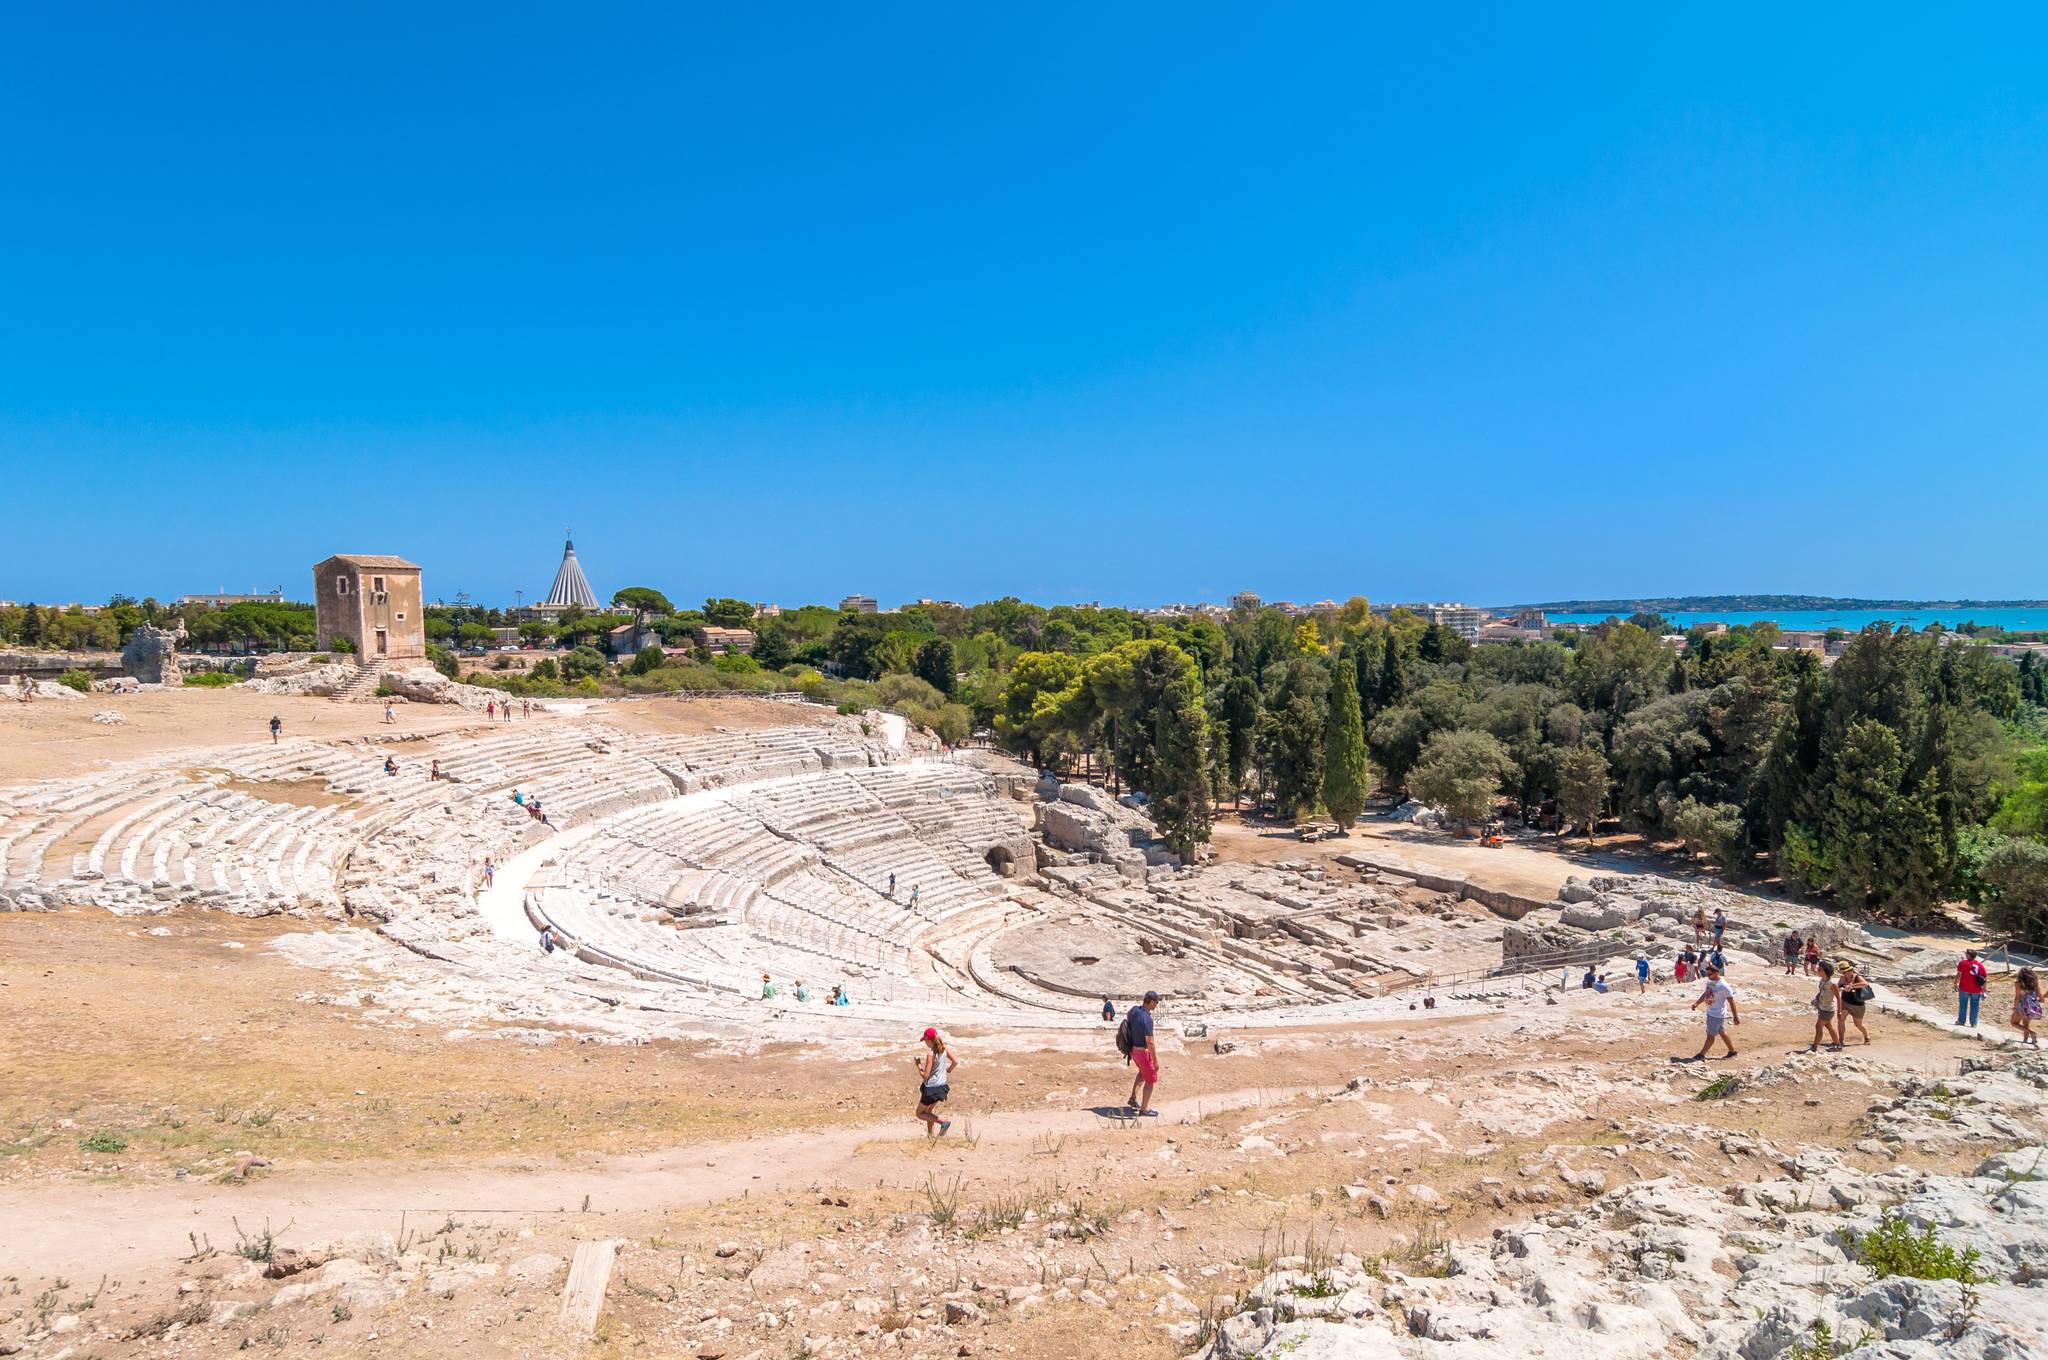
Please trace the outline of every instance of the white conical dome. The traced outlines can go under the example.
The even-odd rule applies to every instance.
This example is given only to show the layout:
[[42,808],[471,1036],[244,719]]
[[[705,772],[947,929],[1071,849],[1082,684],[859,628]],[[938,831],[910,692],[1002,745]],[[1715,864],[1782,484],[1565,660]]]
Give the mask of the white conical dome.
[[565,542],[563,557],[546,600],[546,605],[564,607],[575,606],[587,610],[596,610],[599,603],[579,563],[571,540]]

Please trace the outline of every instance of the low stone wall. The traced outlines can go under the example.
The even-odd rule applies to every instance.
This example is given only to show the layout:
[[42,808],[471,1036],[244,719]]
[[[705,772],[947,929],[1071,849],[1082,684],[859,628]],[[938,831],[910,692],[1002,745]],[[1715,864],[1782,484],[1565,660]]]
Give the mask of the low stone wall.
[[1368,868],[1409,881],[1428,890],[1448,893],[1462,900],[1476,901],[1507,921],[1518,921],[1531,912],[1555,905],[1555,903],[1478,885],[1461,876],[1437,874],[1400,863],[1381,861],[1368,854],[1348,853],[1336,857],[1338,863],[1357,868]]

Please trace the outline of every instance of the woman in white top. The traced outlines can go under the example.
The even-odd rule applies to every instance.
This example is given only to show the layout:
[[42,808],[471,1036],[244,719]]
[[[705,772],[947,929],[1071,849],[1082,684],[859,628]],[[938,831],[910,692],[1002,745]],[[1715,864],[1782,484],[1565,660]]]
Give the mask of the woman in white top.
[[927,1136],[943,1136],[950,1128],[950,1121],[940,1119],[934,1112],[935,1107],[948,1098],[950,1072],[958,1067],[958,1060],[934,1028],[927,1028],[922,1035],[923,1049],[917,1060],[920,1082],[920,1094],[916,1117],[927,1125]]

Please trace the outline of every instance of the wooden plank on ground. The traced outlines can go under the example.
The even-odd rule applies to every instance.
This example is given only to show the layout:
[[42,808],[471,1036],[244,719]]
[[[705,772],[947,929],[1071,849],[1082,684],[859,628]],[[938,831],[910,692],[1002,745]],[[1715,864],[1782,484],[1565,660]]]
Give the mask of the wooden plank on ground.
[[616,1256],[618,1241],[613,1239],[581,1243],[575,1250],[563,1292],[560,1319],[586,1337],[593,1331],[602,1308]]

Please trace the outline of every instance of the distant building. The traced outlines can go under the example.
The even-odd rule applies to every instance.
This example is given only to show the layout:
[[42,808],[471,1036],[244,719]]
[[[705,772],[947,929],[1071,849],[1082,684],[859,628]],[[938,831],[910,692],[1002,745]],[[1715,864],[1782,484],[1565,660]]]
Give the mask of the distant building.
[[876,614],[880,612],[877,600],[873,597],[856,594],[843,597],[838,606],[840,612],[848,612],[868,614]]
[[1242,591],[1231,596],[1229,600],[1229,607],[1233,610],[1241,610],[1257,611],[1262,605],[1261,597],[1256,593],[1248,591]]
[[1821,655],[1826,653],[1826,632],[1818,630],[1781,630],[1775,644],[1775,649],[1805,651]]
[[693,631],[699,644],[714,655],[751,655],[756,643],[756,634],[746,629],[706,625]]
[[639,652],[651,646],[661,646],[662,636],[652,627],[627,623],[607,631],[604,637],[604,648],[608,655],[618,658],[637,656]]
[[426,652],[420,566],[395,556],[362,554],[336,554],[314,566],[317,649],[340,650],[339,641],[346,638],[363,663],[425,660]]
[[516,620],[553,622],[573,607],[588,613],[598,612],[602,607],[581,566],[573,546],[573,539],[565,539],[563,555],[546,597],[532,605],[523,606],[509,612]]
[[780,617],[783,612],[779,604],[771,602],[756,603],[753,617],[758,618],[773,618]]
[[241,594],[227,593],[183,595],[173,602],[176,607],[193,606],[219,608],[242,603],[255,603],[278,604],[283,602],[283,594],[281,590],[267,593],[251,593]]
[[1541,609],[1525,608],[1515,612],[1509,621],[1517,628],[1525,629],[1546,630],[1548,626],[1547,617]]
[[1377,604],[1371,606],[1372,614],[1384,617],[1397,608],[1405,609],[1431,623],[1446,627],[1469,640],[1476,640],[1486,619],[1485,611],[1459,603],[1417,602],[1413,603]]

